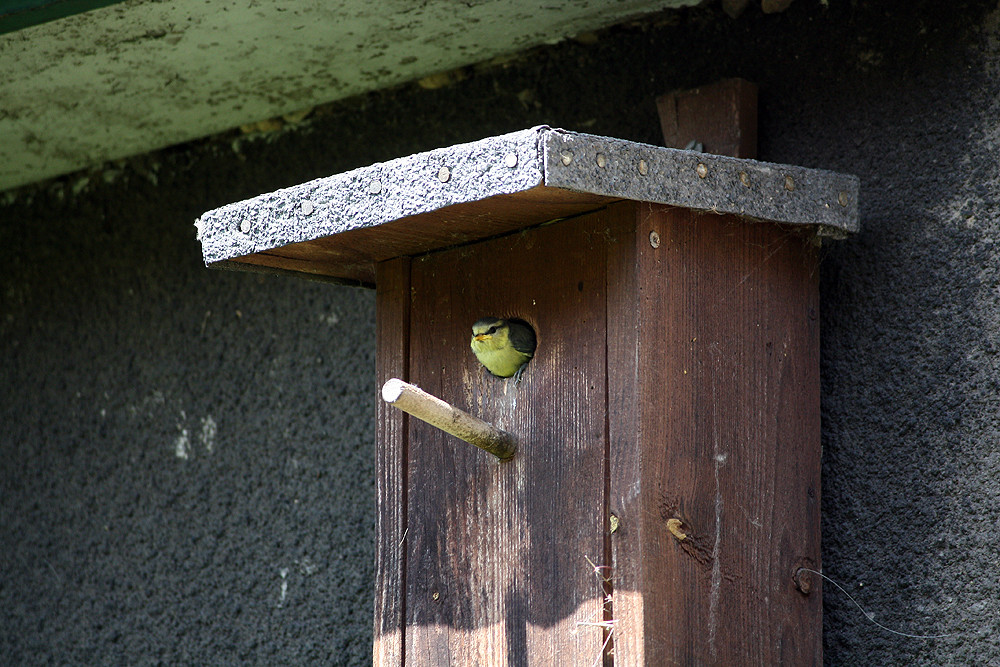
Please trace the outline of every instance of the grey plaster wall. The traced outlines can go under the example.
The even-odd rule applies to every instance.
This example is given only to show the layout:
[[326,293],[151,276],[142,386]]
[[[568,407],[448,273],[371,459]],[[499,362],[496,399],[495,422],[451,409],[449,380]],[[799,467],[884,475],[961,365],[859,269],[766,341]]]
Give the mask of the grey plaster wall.
[[953,634],[940,640],[903,637],[876,627],[830,584],[825,587],[825,656],[829,665],[980,665],[1000,663],[998,555],[1000,500],[1000,172],[1000,11],[995,2],[800,2],[783,14],[765,16],[752,9],[734,21],[713,7],[675,12],[540,50],[503,66],[472,68],[455,85],[435,90],[404,87],[324,108],[296,129],[254,137],[226,134],[0,197],[0,664],[365,664],[369,655],[373,548],[374,315],[372,293],[284,278],[208,271],[201,266],[192,222],[201,212],[241,198],[368,163],[541,123],[651,143],[659,141],[653,97],[670,89],[741,75],[761,85],[760,158],[855,173],[862,178],[861,234],[848,242],[828,243],[823,262],[824,568],[886,626],[910,634]]

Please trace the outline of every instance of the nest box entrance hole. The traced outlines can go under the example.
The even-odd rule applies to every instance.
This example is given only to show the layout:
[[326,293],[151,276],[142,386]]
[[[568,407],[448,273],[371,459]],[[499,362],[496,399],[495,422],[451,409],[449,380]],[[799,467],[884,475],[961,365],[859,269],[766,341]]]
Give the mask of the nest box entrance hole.
[[[664,661],[766,653],[789,624],[815,628],[782,650],[815,657],[819,648],[820,601],[796,590],[791,576],[802,562],[819,563],[817,255],[808,235],[787,227],[634,202],[619,202],[591,214],[476,244],[382,264],[378,275],[380,382],[395,374],[515,435],[520,448],[509,464],[498,461],[421,422],[380,410],[380,461],[391,467],[380,478],[379,599],[375,656],[401,652],[421,664],[462,664],[485,654],[497,661],[591,664],[609,648],[623,664],[659,664]],[[485,314],[520,317],[534,326],[540,344],[520,383],[490,375],[468,350],[469,324]],[[779,623],[753,624],[764,596]],[[750,623],[755,632],[729,632]],[[744,562],[749,548],[757,560]]]

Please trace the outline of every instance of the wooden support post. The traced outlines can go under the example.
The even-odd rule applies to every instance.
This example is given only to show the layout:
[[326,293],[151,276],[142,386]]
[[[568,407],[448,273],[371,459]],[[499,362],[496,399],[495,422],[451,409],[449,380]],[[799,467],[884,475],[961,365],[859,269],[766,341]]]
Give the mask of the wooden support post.
[[693,143],[701,144],[703,150],[708,153],[744,158],[757,158],[757,85],[742,79],[728,79],[694,89],[673,91],[656,99],[665,145],[672,148],[686,148]]
[[[406,470],[408,458],[408,415],[379,400],[377,407],[376,474],[376,542],[373,665],[377,667],[402,666],[404,661],[405,595],[405,552],[408,498],[406,480]],[[396,377],[407,378],[409,374],[410,288],[410,258],[402,257],[377,264],[376,325],[376,375],[381,380]]]

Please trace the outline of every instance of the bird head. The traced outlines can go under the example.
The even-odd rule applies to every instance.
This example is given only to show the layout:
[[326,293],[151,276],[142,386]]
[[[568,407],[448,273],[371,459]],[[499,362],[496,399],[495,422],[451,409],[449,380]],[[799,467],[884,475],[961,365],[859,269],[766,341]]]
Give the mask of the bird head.
[[499,349],[504,347],[508,344],[510,331],[508,323],[503,319],[491,317],[487,317],[476,321],[472,327],[473,336],[472,341],[474,348],[485,349]]

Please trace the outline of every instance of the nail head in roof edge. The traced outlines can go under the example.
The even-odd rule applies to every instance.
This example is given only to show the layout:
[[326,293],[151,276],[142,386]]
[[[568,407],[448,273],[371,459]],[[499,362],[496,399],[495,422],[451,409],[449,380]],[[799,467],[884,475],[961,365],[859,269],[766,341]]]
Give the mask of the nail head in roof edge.
[[[365,282],[372,262],[467,242],[593,209],[613,200],[629,199],[742,216],[753,220],[812,226],[819,235],[842,238],[858,230],[858,178],[823,170],[679,150],[541,126],[404,157],[268,193],[204,213],[196,223],[206,264],[223,266],[235,262],[336,276],[340,264],[345,278]],[[309,263],[320,260],[325,266],[314,271]],[[328,239],[343,234],[337,243]]]

